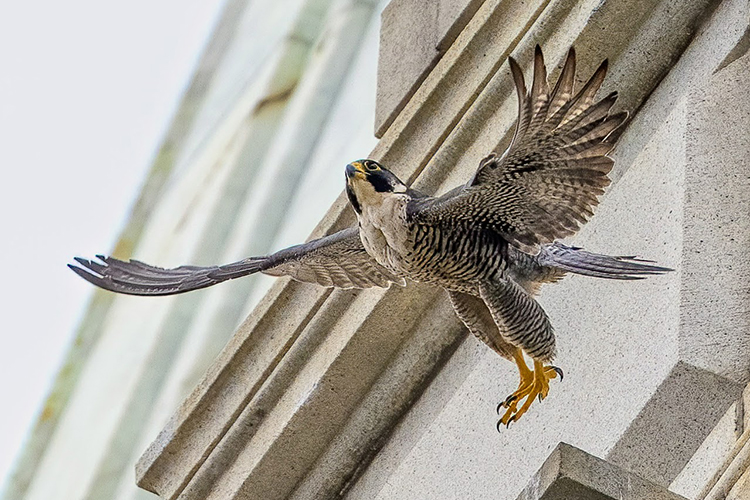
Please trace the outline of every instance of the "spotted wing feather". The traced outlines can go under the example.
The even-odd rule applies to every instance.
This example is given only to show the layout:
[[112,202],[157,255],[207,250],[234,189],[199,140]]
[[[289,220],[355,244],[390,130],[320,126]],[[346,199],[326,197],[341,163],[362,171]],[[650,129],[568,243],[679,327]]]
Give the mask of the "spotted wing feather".
[[534,62],[534,76],[531,89],[527,91],[523,74],[518,64],[511,57],[510,64],[519,99],[519,113],[514,137],[507,151],[501,157],[493,154],[484,159],[471,182],[466,188],[421,207],[415,218],[428,223],[440,219],[467,220],[494,228],[516,247],[535,254],[540,245],[574,234],[592,215],[599,197],[610,182],[608,176],[614,161],[606,156],[614,146],[628,114],[610,112],[617,97],[615,92],[596,102],[595,96],[606,75],[607,61],[603,63],[580,90],[574,90],[575,52],[571,49],[554,89],[549,89],[546,70],[541,50],[537,46]]

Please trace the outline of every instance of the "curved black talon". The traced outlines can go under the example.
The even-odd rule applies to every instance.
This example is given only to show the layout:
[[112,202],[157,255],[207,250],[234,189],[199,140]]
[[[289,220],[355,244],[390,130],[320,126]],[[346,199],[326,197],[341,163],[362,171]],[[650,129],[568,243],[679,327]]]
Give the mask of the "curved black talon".
[[502,401],[497,405],[496,412],[498,415],[501,413],[501,409],[508,408],[515,398],[512,395],[505,399],[507,400]]
[[[511,423],[515,421],[515,415],[512,415],[504,425],[505,425],[506,429],[508,429]],[[501,424],[503,424],[502,419],[501,419],[497,421],[496,427],[498,432],[502,432],[501,429]]]
[[559,368],[555,366],[550,366],[559,376],[561,381],[563,380],[564,376],[562,369]]
[[505,399],[507,400],[504,400],[503,404],[507,409],[515,400],[516,402],[517,397],[515,394],[512,394]]

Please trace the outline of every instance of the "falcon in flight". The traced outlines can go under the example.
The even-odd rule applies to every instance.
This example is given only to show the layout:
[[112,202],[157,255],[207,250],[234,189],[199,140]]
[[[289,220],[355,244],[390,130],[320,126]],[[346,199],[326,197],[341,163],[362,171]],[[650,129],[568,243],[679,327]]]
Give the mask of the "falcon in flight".
[[252,257],[230,264],[211,267],[183,266],[167,270],[134,260],[128,262],[98,255],[98,261],[76,258],[77,265],[68,265],[80,276],[105,290],[132,295],[170,295],[191,291],[258,272],[331,287],[348,288],[388,287],[392,282],[404,286],[407,280],[430,283],[446,289],[458,317],[474,335],[503,357],[517,364],[520,380],[517,390],[498,405],[498,428],[520,419],[536,398],[543,399],[549,394],[549,381],[564,374],[551,363],[555,355],[555,335],[548,316],[534,297],[542,284],[558,281],[568,272],[595,277],[630,280],[671,271],[631,257],[616,257],[592,253],[555,241],[573,234],[588,220],[610,180],[608,176],[614,161],[606,155],[613,150],[628,114],[610,112],[618,94],[613,93],[597,101],[595,97],[608,69],[605,60],[580,90],[574,87],[576,58],[571,47],[557,82],[550,90],[542,51],[536,46],[532,87],[527,90],[522,70],[513,58],[508,58],[520,105],[513,140],[503,155],[491,154],[482,160],[471,181],[437,198],[409,188],[384,166],[369,158],[346,165],[346,192],[359,224],[328,236],[261,257]]

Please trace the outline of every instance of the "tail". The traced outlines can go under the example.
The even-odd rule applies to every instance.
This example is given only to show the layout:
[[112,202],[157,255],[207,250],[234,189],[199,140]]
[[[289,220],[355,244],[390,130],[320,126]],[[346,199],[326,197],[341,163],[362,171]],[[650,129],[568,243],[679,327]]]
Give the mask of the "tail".
[[543,247],[539,255],[539,263],[543,265],[557,268],[573,273],[601,278],[631,280],[638,279],[643,279],[651,275],[657,275],[672,271],[674,269],[652,265],[652,261],[639,259],[634,256],[610,256],[588,252],[576,247],[567,246],[557,242]]
[[149,265],[136,260],[126,262],[110,257],[96,256],[101,262],[79,258],[74,258],[78,265],[69,264],[70,269],[89,282],[104,289],[124,294],[153,296],[177,294],[211,286],[221,282],[255,273],[262,270],[266,258],[252,258],[226,265],[209,267],[183,266],[171,269],[165,269]]

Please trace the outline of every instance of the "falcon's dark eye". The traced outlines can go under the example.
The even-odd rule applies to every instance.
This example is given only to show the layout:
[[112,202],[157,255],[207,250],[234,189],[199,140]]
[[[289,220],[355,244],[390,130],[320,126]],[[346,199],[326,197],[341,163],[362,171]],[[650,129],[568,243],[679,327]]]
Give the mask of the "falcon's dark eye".
[[377,163],[373,162],[366,162],[365,164],[365,168],[369,171],[374,171],[378,170],[378,166]]

